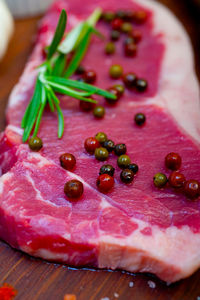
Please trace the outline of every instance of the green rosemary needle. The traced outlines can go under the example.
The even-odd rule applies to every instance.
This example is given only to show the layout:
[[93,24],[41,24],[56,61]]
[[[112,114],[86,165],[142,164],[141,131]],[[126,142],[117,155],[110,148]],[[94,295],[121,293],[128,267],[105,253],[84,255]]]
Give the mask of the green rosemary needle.
[[[60,105],[60,101],[56,95],[57,92],[79,100],[94,103],[98,103],[90,97],[95,94],[108,98],[115,99],[116,97],[112,94],[95,86],[74,80],[65,78],[70,76],[74,73],[84,56],[86,52],[91,38],[91,34],[94,33],[101,37],[101,34],[94,28],[101,14],[101,9],[96,9],[90,17],[86,21],[81,23],[70,32],[67,35],[63,42],[61,42],[65,33],[67,18],[66,10],[62,10],[54,36],[48,50],[47,58],[42,65],[38,67],[38,74],[32,98],[27,107],[21,123],[21,126],[24,130],[22,141],[26,142],[33,131],[33,137],[37,136],[44,111],[48,102],[51,111],[54,112],[56,109],[58,116],[58,138],[62,137],[64,130],[64,117]],[[69,66],[66,66],[67,56],[72,50],[74,54]]]

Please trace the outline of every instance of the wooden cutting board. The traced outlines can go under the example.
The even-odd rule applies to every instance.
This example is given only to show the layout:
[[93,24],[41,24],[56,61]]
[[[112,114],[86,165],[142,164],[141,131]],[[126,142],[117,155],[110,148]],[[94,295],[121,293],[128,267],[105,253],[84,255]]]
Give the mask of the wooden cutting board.
[[[142,275],[141,274],[133,275],[118,271],[114,272],[105,271],[83,270],[75,270],[61,265],[50,263],[37,259],[31,257],[13,249],[5,243],[0,242],[0,286],[5,282],[14,286],[19,291],[16,300],[63,300],[64,294],[69,293],[73,293],[77,295],[77,300],[98,300],[108,296],[110,300],[114,299],[127,300],[131,299],[140,300],[196,300],[200,293],[200,271],[187,279],[172,285],[168,286],[152,276]],[[5,125],[5,109],[9,93],[21,74],[28,56],[31,52],[39,18],[31,18],[33,19],[21,20],[16,21],[16,29],[15,34],[11,42],[7,55],[0,64],[0,129],[3,130]],[[197,11],[192,9],[190,5],[190,0],[186,1],[180,0],[159,0],[169,7],[178,16],[185,26],[192,40],[195,51],[197,72],[200,79],[200,70],[199,35],[200,31]],[[151,281],[156,284],[155,288],[150,287]],[[119,298],[115,297],[119,294]]]

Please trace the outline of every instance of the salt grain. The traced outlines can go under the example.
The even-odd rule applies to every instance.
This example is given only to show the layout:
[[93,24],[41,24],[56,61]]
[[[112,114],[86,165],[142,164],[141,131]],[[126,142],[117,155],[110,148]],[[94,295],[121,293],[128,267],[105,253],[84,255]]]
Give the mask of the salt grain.
[[150,288],[154,289],[156,286],[155,282],[151,281],[148,281],[148,284]]
[[200,296],[199,297],[198,295],[197,300],[200,300]]
[[129,286],[131,289],[134,285],[134,282],[129,282]]
[[108,297],[103,297],[105,298],[101,298],[101,300],[110,300],[110,298]]
[[119,294],[115,292],[114,295],[115,298],[119,298]]

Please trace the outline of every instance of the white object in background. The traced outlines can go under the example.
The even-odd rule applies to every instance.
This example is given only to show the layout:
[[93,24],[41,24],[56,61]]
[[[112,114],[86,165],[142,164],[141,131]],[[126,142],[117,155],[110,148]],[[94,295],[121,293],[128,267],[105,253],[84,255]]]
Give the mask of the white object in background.
[[53,1],[54,0],[6,0],[7,3],[12,13],[15,17],[26,17],[36,15],[41,13],[44,12]]
[[0,44],[0,59],[1,59],[6,51],[8,43],[13,32],[14,26],[13,20],[9,10],[8,9],[4,1],[5,0],[0,0],[0,35],[1,39]]

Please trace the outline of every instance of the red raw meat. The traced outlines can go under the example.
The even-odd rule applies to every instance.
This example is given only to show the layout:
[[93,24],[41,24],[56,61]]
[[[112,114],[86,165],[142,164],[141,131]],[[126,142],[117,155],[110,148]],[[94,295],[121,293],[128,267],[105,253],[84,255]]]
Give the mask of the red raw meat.
[[[85,0],[83,6],[81,0],[58,0],[52,7],[44,18],[39,32],[37,44],[21,78],[11,95],[7,111],[8,125],[1,137],[0,158],[1,169],[3,174],[0,179],[0,238],[6,241],[12,246],[34,256],[75,266],[92,266],[100,268],[122,269],[133,272],[150,272],[169,282],[173,282],[190,275],[200,266],[200,199],[191,202],[184,195],[169,188],[157,189],[153,186],[152,178],[157,171],[169,174],[164,165],[164,157],[170,152],[179,152],[183,161],[181,170],[188,179],[200,180],[200,126],[199,87],[194,71],[192,50],[187,36],[181,25],[169,11],[157,3],[149,0],[124,0],[122,8],[119,0]],[[142,39],[138,46],[138,55],[134,58],[124,58],[120,42],[117,46],[117,54],[107,57],[104,52],[105,41],[94,38],[83,63],[88,68],[96,70],[98,76],[96,84],[103,88],[107,88],[117,82],[108,77],[109,66],[115,63],[122,65],[125,72],[132,71],[149,81],[149,89],[143,94],[127,91],[116,107],[106,107],[106,117],[101,120],[95,120],[93,115],[80,111],[78,101],[66,97],[61,100],[65,118],[65,131],[62,140],[57,140],[57,116],[46,110],[39,134],[45,147],[38,153],[31,152],[26,144],[22,144],[20,124],[25,108],[30,100],[37,72],[36,68],[42,61],[42,50],[51,40],[61,9],[65,8],[68,13],[68,30],[90,14],[99,4],[104,10],[117,9],[144,9],[148,15],[148,21],[143,25],[136,25],[142,32]],[[125,142],[131,160],[139,165],[139,172],[131,185],[124,185],[119,178],[120,171],[116,164],[116,156],[111,155],[108,161],[116,167],[115,186],[106,196],[96,189],[96,179],[102,163],[86,153],[84,149],[84,142],[87,137],[92,136],[102,130],[116,143]],[[78,202],[70,202],[66,197],[63,190],[65,182],[72,178],[81,180],[84,185],[84,195]],[[64,152],[73,153],[78,161],[73,173],[60,168],[59,157]],[[142,128],[135,125],[133,119],[138,111],[146,114],[146,124]],[[108,36],[108,28],[101,23],[98,28]]]

